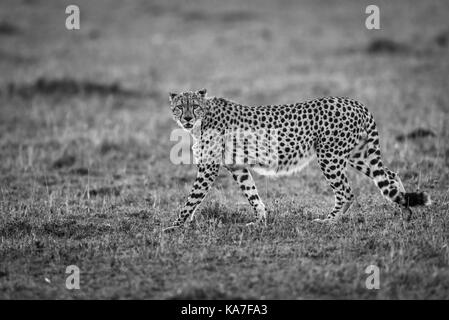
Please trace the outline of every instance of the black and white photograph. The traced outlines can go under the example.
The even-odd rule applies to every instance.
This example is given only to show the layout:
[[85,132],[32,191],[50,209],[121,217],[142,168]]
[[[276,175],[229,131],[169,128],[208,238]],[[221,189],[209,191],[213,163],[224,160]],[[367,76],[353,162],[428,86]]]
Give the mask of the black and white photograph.
[[0,300],[162,300],[179,302],[163,305],[173,317],[227,318],[237,315],[273,318],[281,308],[269,304],[283,300],[449,300],[449,0],[375,0],[116,0],[1,0],[0,5]]

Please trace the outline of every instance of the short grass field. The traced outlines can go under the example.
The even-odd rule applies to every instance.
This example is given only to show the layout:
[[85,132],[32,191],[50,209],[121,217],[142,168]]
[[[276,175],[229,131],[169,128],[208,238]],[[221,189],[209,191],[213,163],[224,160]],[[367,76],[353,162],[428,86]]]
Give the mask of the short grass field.
[[[424,299],[449,298],[449,39],[449,1],[292,1],[79,1],[8,0],[0,3],[0,299],[319,299]],[[312,220],[331,211],[334,196],[315,162],[294,176],[273,179],[253,174],[269,214],[267,227],[245,228],[253,211],[227,172],[223,170],[189,227],[169,235],[160,232],[175,219],[197,174],[194,165],[174,165],[169,154],[177,142],[170,139],[171,132],[178,127],[171,117],[168,101],[168,91],[196,90],[204,86],[210,94],[253,105],[290,103],[323,96],[349,96],[367,105],[378,123],[384,160],[388,167],[399,173],[407,191],[426,190],[434,200],[430,207],[415,210],[410,222],[404,221],[396,208],[383,199],[372,181],[352,170],[349,177],[358,201],[336,225],[315,224]],[[81,30],[68,31],[65,27],[65,7],[76,3],[81,9]],[[365,7],[371,3],[380,6],[380,30],[365,29]],[[80,290],[66,289],[66,266],[75,265],[80,268]],[[376,265],[380,271],[380,289],[368,290],[365,285],[367,266]]]

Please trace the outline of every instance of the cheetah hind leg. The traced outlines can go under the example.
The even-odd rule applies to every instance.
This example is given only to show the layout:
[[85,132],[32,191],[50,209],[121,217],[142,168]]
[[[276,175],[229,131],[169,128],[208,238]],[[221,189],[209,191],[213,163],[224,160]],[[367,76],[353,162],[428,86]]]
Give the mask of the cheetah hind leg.
[[318,218],[313,220],[314,222],[327,223],[335,223],[338,217],[344,214],[351,206],[355,199],[348,181],[346,173],[347,169],[346,170],[347,161],[345,160],[337,164],[323,161],[323,157],[319,157],[322,154],[318,154],[318,162],[325,177],[333,190],[335,198],[335,204],[333,210],[323,219]]
[[[390,182],[390,184],[394,184],[398,189],[401,193],[406,194],[406,192],[401,180],[398,174],[392,171],[386,167],[384,167],[385,172],[390,181],[394,181],[395,182]],[[399,207],[400,213],[403,219],[404,220],[408,222],[411,220],[412,214],[412,210],[407,206],[403,206],[399,205]]]
[[381,153],[377,143],[365,143],[354,152],[349,160],[349,165],[361,172],[373,180],[373,181],[379,188],[384,197],[390,201],[398,205],[403,219],[409,222],[412,216],[412,211],[408,205],[401,204],[400,197],[407,194],[400,178],[398,174],[383,165],[381,158]]

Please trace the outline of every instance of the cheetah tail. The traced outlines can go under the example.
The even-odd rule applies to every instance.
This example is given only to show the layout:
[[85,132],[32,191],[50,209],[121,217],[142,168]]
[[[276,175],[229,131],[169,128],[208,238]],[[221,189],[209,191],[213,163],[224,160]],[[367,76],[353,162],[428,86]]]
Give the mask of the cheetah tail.
[[407,207],[422,206],[427,206],[431,205],[432,202],[430,196],[425,192],[412,192],[410,193],[406,193],[404,194],[404,198]]

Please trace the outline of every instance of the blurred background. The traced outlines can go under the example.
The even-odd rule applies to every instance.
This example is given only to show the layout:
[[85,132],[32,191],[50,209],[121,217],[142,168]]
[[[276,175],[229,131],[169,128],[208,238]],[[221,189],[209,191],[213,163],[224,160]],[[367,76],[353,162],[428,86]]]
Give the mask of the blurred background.
[[[414,1],[284,0],[174,1],[83,1],[1,0],[0,5],[0,178],[1,183],[0,230],[0,297],[70,297],[71,293],[54,283],[63,283],[65,265],[84,262],[82,272],[92,275],[84,284],[91,289],[78,294],[82,297],[164,297],[177,295],[176,283],[203,283],[190,274],[192,256],[169,276],[160,271],[183,250],[196,257],[192,250],[207,243],[214,245],[218,256],[223,245],[216,238],[197,239],[186,248],[179,242],[162,242],[157,229],[174,218],[195,176],[194,166],[177,166],[168,161],[171,147],[170,132],[176,127],[168,106],[168,92],[207,88],[209,94],[252,105],[290,103],[322,96],[348,96],[364,103],[373,114],[379,126],[385,162],[400,172],[406,187],[431,189],[442,200],[447,198],[449,155],[448,137],[449,89],[449,2],[444,0]],[[301,206],[322,209],[332,205],[332,196],[314,163],[301,177],[269,182],[256,176],[270,209],[279,208],[278,199],[285,199],[282,213],[300,210],[293,197],[301,196]],[[223,174],[211,197],[213,205],[206,206],[203,217],[220,220],[241,210],[250,211],[231,181]],[[288,287],[295,279],[291,273],[270,279],[281,286],[238,289],[246,297],[295,297],[297,289],[319,298],[327,288],[316,289],[313,276],[309,279],[311,286]],[[359,176],[355,182],[368,206],[382,201],[375,188]],[[380,7],[380,30],[367,30],[365,9],[370,3]],[[80,30],[67,30],[65,9],[71,3],[80,7]],[[232,243],[239,236],[230,231],[222,238]],[[217,281],[213,270],[206,269],[211,285]],[[336,290],[334,295],[352,296],[352,292]],[[381,294],[397,298],[397,289]],[[203,292],[196,297],[217,297]],[[238,267],[236,273],[245,275],[245,270]],[[441,229],[440,240],[446,239]],[[416,290],[423,286],[418,280]]]

